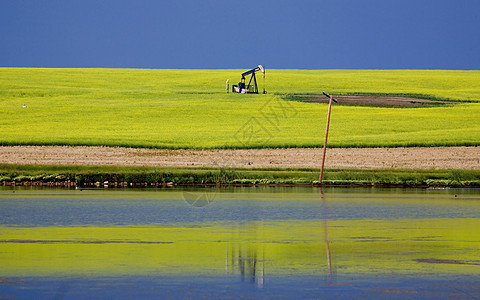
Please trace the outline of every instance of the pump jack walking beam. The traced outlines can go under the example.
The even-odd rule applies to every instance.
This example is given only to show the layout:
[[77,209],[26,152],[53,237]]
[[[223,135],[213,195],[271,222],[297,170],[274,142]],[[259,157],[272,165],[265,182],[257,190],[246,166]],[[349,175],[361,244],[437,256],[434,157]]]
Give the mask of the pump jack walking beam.
[[[258,67],[252,69],[245,72],[241,74],[242,78],[238,85],[233,85],[232,88],[232,92],[241,93],[253,93],[258,94],[258,87],[256,77],[256,72],[261,71],[263,74],[264,80],[265,78],[265,69],[262,65],[258,65]],[[251,75],[249,82],[246,85],[246,76],[248,76]],[[264,93],[266,93],[264,88]],[[253,88],[253,90],[250,89]],[[252,83],[253,80],[253,85]]]

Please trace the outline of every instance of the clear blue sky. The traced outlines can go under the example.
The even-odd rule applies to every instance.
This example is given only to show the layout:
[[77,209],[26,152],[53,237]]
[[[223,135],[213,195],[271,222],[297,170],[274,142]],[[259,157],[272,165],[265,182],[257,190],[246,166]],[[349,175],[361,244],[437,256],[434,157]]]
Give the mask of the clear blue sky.
[[138,0],[0,0],[0,66],[29,67],[191,68],[196,69],[249,68],[263,63],[268,68],[313,69],[480,69],[480,0],[474,0],[241,0],[237,1],[203,0],[160,0],[156,1]]

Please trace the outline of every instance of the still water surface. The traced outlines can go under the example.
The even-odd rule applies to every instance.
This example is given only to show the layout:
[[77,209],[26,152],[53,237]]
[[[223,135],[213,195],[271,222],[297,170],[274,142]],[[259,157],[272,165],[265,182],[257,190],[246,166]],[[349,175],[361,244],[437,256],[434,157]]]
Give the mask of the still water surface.
[[0,188],[0,297],[29,298],[213,298],[351,298],[355,297],[408,298],[480,298],[480,189],[427,190],[423,189],[367,189],[333,188],[320,191],[316,188],[290,187],[178,189],[90,189],[74,190],[17,188]]

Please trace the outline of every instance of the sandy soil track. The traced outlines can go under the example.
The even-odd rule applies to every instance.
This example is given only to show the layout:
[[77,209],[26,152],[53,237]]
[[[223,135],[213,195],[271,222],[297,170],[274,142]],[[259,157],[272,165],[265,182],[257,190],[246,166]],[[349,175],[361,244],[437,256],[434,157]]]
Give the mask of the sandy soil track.
[[[270,149],[248,150],[176,150],[154,149],[97,147],[28,146],[13,146],[11,147],[0,147],[0,163],[5,164],[70,165],[113,166],[145,166],[168,167],[221,167],[254,168],[274,167],[283,168],[321,168],[322,149],[314,148]],[[425,148],[365,148],[327,149],[326,168],[358,168],[413,169],[473,169],[480,170],[480,147],[441,147]]]

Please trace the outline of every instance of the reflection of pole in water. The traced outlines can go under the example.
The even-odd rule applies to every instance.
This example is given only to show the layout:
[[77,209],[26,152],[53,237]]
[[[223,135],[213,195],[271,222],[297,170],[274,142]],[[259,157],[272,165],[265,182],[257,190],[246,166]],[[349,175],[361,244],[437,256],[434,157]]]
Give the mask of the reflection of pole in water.
[[[236,241],[229,245],[229,249],[226,249],[226,256],[225,260],[226,264],[225,269],[227,274],[232,274],[239,271],[242,281],[247,281],[259,288],[264,288],[264,280],[265,272],[264,259],[265,255],[263,247],[259,250],[257,240],[257,229],[255,225],[252,231],[249,225],[249,227],[239,228],[235,236]],[[257,257],[261,253],[262,257]],[[263,232],[263,228],[261,228],[262,234]],[[252,241],[252,233],[254,238]]]
[[262,288],[264,287],[264,283],[265,265],[264,261],[265,257],[265,251],[263,247],[262,248],[262,256],[261,269],[257,270],[259,271],[259,273],[256,280],[256,284],[258,288]]
[[332,266],[330,249],[329,245],[328,224],[328,212],[327,201],[321,187],[319,189],[322,201],[323,211],[324,231],[324,238],[326,249],[327,261],[329,273],[330,278],[332,275]]

